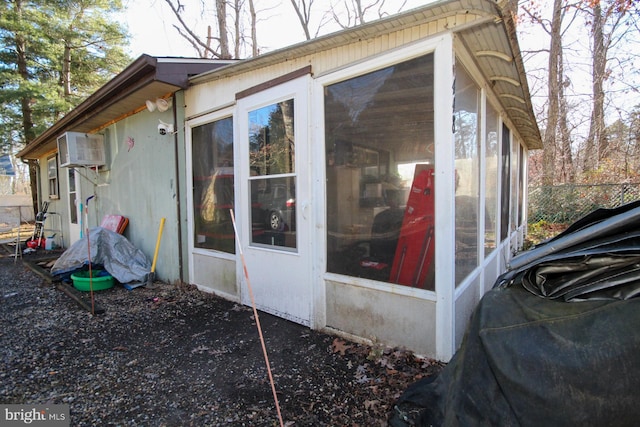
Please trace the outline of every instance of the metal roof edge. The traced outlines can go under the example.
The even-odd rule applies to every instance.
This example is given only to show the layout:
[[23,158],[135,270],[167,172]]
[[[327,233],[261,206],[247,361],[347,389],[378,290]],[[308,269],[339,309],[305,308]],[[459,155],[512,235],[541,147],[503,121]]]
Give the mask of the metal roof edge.
[[[524,100],[527,111],[531,112],[533,115],[533,107],[531,101],[531,96],[528,81],[517,38],[516,25],[511,11],[503,8],[502,9],[501,13],[509,41],[513,52],[514,64],[520,76],[520,80],[523,90],[527,95]],[[528,137],[526,142],[529,149],[542,149],[542,139],[536,118],[534,113],[532,122],[535,126],[535,137]]]
[[[141,87],[156,81],[168,84],[177,90],[184,89],[188,86],[189,68],[194,69],[193,74],[203,71],[207,66],[226,65],[230,61],[210,60],[195,58],[161,57],[154,57],[146,54],[142,54],[118,74],[88,97],[63,117],[39,135],[17,154],[17,157],[22,158],[27,156],[36,149],[57,135],[85,118],[97,110],[99,105],[100,111],[118,101],[128,94],[133,93]],[[163,73],[164,68],[179,66],[181,63],[187,66],[175,72]]]

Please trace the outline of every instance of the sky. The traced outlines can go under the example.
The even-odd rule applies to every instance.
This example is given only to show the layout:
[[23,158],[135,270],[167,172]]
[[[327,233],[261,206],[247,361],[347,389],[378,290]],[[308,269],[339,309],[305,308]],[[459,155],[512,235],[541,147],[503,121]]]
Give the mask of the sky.
[[[122,19],[129,29],[131,35],[130,54],[134,59],[144,53],[155,56],[196,57],[197,53],[178,33],[173,26],[177,21],[165,0],[122,0],[127,9]],[[254,0],[258,11],[258,24],[257,33],[261,53],[285,47],[304,41],[304,33],[291,4],[289,0]],[[523,56],[535,111],[542,109],[546,102],[546,76],[547,60],[545,55],[539,53],[549,46],[548,36],[537,27],[529,25],[528,30],[524,21],[519,23],[518,39]],[[575,25],[579,32],[574,39],[566,42],[569,47],[565,66],[570,68],[572,87],[576,103],[590,93],[589,63],[583,59],[588,58],[583,49],[588,49],[589,37],[584,31],[584,26]],[[201,4],[213,5],[215,0],[180,0],[186,12],[190,13],[189,22],[193,31],[199,35],[206,34],[206,25],[199,19]],[[387,10],[394,13],[404,3],[403,11],[425,5],[436,0],[386,0]],[[312,29],[315,30],[324,12],[330,9],[330,4],[340,2],[345,0],[314,0]],[[614,97],[614,104],[636,105],[640,102],[637,95],[628,95]],[[340,29],[338,25],[332,22],[322,27],[321,34],[326,34]],[[546,14],[550,12],[548,7],[542,7]],[[368,20],[375,19],[372,13]],[[539,52],[533,55],[526,52]],[[578,121],[587,122],[586,118]]]
[[[176,56],[193,57],[197,55],[194,49],[181,37],[173,26],[176,21],[173,13],[164,0],[123,0],[124,5],[128,8],[123,20],[128,27],[131,37],[130,53],[135,58],[144,53],[154,56]],[[254,0],[258,10],[258,20],[257,37],[263,51],[269,51],[288,46],[306,40],[301,26],[289,0]],[[192,13],[191,22],[196,33],[201,35],[206,33],[206,26],[198,20],[201,4],[205,0],[179,0],[185,7],[185,12]],[[336,4],[337,0],[315,0],[312,18],[320,19],[324,11],[328,10],[331,2]],[[406,0],[403,11],[429,3],[434,0]],[[336,25],[323,27],[323,33],[331,32],[339,29]],[[387,5],[400,5],[403,1],[397,0],[387,0]],[[214,0],[207,0],[207,4],[213,4]]]

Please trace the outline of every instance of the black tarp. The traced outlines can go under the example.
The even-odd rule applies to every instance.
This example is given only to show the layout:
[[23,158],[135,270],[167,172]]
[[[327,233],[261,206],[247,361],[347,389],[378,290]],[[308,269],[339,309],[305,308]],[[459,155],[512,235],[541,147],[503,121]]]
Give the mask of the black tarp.
[[640,203],[632,203],[613,210],[600,209],[578,221],[557,237],[513,259],[510,270],[498,279],[494,288],[483,297],[473,315],[460,348],[439,376],[424,379],[410,386],[397,401],[390,424],[397,426],[636,426],[640,421],[640,300],[637,296],[640,247]]

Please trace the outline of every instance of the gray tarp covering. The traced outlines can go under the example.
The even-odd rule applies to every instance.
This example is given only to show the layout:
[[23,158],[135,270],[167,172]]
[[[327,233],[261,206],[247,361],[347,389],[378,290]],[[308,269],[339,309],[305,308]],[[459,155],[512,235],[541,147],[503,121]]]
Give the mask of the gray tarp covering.
[[[151,268],[151,264],[143,252],[133,246],[124,236],[101,227],[96,227],[89,230],[91,264],[103,265],[105,270],[121,283],[144,282]],[[62,254],[54,264],[51,270],[52,275],[59,276],[67,274],[82,268],[89,263],[89,253],[86,237],[76,242]]]
[[614,209],[599,209],[572,224],[567,230],[545,243],[512,259],[509,270],[498,279],[497,286],[504,286],[520,285],[536,295],[547,298],[575,301],[590,299],[627,299],[640,295],[640,201],[624,205]]
[[[640,385],[640,298],[634,298],[638,286],[639,222],[640,202],[612,210],[598,210],[574,224],[565,232],[548,242],[523,254],[526,262],[513,258],[517,266],[499,278],[494,288],[483,297],[475,311],[460,348],[450,362],[437,377],[427,378],[412,385],[399,398],[390,422],[392,426],[636,426],[640,417],[638,392]],[[594,238],[590,239],[583,230],[592,230]]]

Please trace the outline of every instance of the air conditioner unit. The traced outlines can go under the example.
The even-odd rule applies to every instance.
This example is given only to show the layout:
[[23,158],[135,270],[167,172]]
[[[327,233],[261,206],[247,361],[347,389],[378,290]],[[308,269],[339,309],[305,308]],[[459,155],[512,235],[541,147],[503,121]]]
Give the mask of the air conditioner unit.
[[90,166],[101,166],[106,164],[104,146],[103,136],[98,134],[92,135],[76,132],[67,132],[57,138],[58,151],[61,167]]

